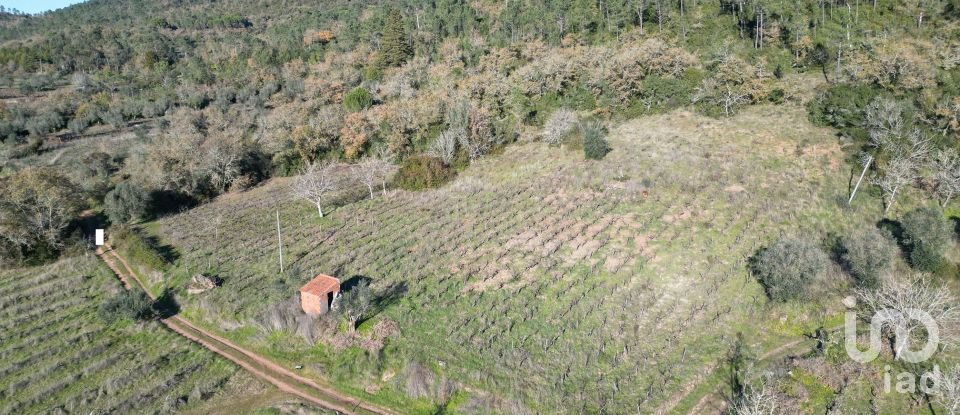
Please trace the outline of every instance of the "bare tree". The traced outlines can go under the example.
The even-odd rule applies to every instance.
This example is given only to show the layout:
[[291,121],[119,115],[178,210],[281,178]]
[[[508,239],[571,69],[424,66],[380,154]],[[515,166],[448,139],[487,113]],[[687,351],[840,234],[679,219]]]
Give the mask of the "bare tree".
[[465,150],[470,161],[472,162],[479,158],[484,154],[485,154],[492,148],[493,144],[492,136],[488,134],[466,134],[460,136],[459,139],[460,146]]
[[904,136],[906,131],[905,122],[903,115],[903,105],[895,100],[888,98],[882,98],[878,97],[871,102],[866,109],[865,120],[865,126],[868,132],[870,138],[869,145],[875,148],[883,148],[888,147],[896,140]]
[[880,187],[886,197],[885,204],[885,212],[886,214],[895,202],[897,193],[903,186],[913,183],[919,176],[919,169],[923,165],[931,150],[929,139],[918,130],[913,130],[904,138],[897,140],[892,139],[892,137],[884,138],[880,146],[892,155],[884,170],[872,178],[871,182]]
[[384,166],[386,162],[378,158],[366,156],[351,167],[351,172],[356,180],[368,188],[369,194],[371,199],[375,198],[374,191],[377,184],[383,183],[385,188],[385,180],[383,177],[387,170]]
[[941,207],[945,207],[949,202],[960,190],[960,156],[955,149],[950,149],[937,151],[932,160],[931,164],[935,186],[934,191],[935,195],[940,203]]
[[442,132],[432,144],[429,150],[431,155],[440,159],[444,163],[448,165],[452,163],[456,154],[457,144],[465,139],[467,133],[465,129],[454,127]]
[[383,196],[387,196],[386,189],[386,183],[394,172],[397,170],[393,163],[394,155],[387,146],[379,146],[374,153],[376,158],[380,160],[379,167],[380,170],[378,175],[381,183]]
[[917,168],[917,164],[907,158],[894,156],[888,163],[882,173],[876,174],[871,178],[871,183],[881,188],[885,198],[884,202],[885,208],[884,213],[888,212],[895,202],[897,193],[903,186],[908,185],[916,180],[918,176]]
[[944,409],[948,415],[960,415],[960,365],[956,365],[942,372],[934,372],[935,392],[932,396],[932,400]]
[[772,415],[781,413],[783,404],[780,397],[772,386],[765,382],[761,387],[757,388],[751,386],[747,386],[741,396],[733,402],[730,409],[730,413],[738,415]]
[[208,170],[211,182],[218,191],[222,192],[239,177],[241,172],[240,165],[242,158],[241,150],[238,145],[228,142],[224,139],[216,139],[206,148],[205,157],[205,164]]
[[316,205],[320,218],[324,216],[322,207],[322,203],[326,195],[336,190],[338,186],[334,174],[336,164],[328,161],[323,161],[309,164],[294,181],[292,189],[296,197],[309,201]]
[[[866,107],[865,126],[870,137],[868,145],[878,152],[891,146],[895,141],[903,136],[904,129],[903,106],[895,100],[877,97]],[[863,167],[861,174],[848,200],[848,204],[851,204],[867,171],[875,160],[875,155],[871,153],[865,153],[860,159],[860,163]],[[871,180],[876,184],[877,178]]]
[[931,285],[927,278],[919,273],[906,280],[887,278],[876,290],[862,289],[858,291],[858,295],[871,317],[878,316],[886,319],[887,335],[894,343],[894,356],[899,359],[912,339],[928,327],[916,316],[917,311],[928,314],[938,325],[940,344],[954,343],[957,339],[957,329],[960,324],[960,306],[948,288]]
[[545,123],[542,134],[544,141],[551,145],[559,145],[579,126],[579,119],[576,112],[563,108],[559,108],[549,117]]

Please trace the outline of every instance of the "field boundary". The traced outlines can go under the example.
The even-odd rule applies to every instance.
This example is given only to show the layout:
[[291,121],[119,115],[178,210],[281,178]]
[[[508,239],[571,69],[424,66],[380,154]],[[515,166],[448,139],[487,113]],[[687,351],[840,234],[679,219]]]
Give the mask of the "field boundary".
[[[293,395],[324,408],[347,414],[369,414],[392,415],[396,412],[368,403],[320,385],[312,380],[296,374],[270,360],[203,329],[177,315],[159,320],[162,324],[174,332],[231,361],[257,377],[273,385],[283,392]],[[105,262],[127,289],[134,289],[131,280],[151,298],[155,299],[124,258],[119,255],[110,244],[96,250],[97,256]],[[122,265],[126,272],[121,269],[118,263]]]

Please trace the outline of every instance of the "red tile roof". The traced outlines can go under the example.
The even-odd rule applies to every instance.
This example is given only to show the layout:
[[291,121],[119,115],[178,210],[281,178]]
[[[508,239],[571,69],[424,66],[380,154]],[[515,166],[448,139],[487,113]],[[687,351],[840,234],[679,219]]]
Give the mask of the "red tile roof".
[[340,282],[337,278],[323,274],[319,274],[300,289],[300,292],[305,292],[319,296],[321,296],[329,292],[335,291],[339,291],[339,286]]

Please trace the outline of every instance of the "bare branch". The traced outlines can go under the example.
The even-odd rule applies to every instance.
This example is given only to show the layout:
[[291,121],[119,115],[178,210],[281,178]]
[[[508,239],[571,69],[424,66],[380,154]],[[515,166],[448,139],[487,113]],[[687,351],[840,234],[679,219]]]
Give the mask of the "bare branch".
[[302,199],[307,200],[316,205],[319,214],[322,219],[323,216],[322,203],[326,195],[334,191],[338,188],[334,175],[336,164],[328,161],[310,163],[295,180],[292,187],[295,196]]
[[948,288],[931,285],[928,279],[922,274],[917,274],[904,281],[888,277],[876,290],[860,289],[857,294],[872,317],[882,312],[889,325],[888,336],[895,337],[898,332],[908,338],[897,339],[897,347],[894,355],[899,358],[915,333],[924,328],[923,322],[911,317],[916,310],[926,313],[938,324],[940,345],[956,343],[958,339],[958,326],[960,326],[960,306]]
[[932,401],[942,407],[947,415],[960,415],[960,365],[956,365],[951,368],[942,371],[935,371],[933,379],[935,386],[935,392],[931,397]]

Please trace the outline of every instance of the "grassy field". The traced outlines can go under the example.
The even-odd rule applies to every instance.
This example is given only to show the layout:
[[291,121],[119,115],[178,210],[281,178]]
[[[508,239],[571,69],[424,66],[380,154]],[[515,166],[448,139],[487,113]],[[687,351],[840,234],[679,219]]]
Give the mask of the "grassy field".
[[[811,305],[768,306],[761,288],[748,274],[745,261],[760,247],[782,233],[817,230],[822,238],[880,218],[879,202],[864,191],[853,209],[841,207],[851,174],[833,132],[809,125],[802,107],[756,107],[729,119],[713,119],[682,111],[629,121],[612,129],[609,138],[614,151],[600,162],[583,161],[581,152],[534,143],[520,144],[474,165],[442,189],[416,193],[397,191],[387,197],[340,204],[323,220],[310,205],[291,199],[287,180],[275,180],[248,193],[227,195],[212,203],[145,226],[175,253],[175,264],[168,272],[151,276],[157,291],[168,286],[180,291],[191,275],[202,272],[223,278],[223,287],[198,296],[181,296],[186,314],[238,341],[290,364],[303,364],[341,387],[375,401],[390,402],[425,413],[436,403],[464,412],[648,412],[671,409],[719,364],[739,330],[760,349],[794,338],[834,317]],[[270,309],[294,296],[299,285],[320,271],[344,278],[367,277],[382,301],[360,331],[382,321],[396,322],[400,335],[388,338],[383,349],[306,342],[289,329],[263,323]],[[278,273],[275,207],[280,208],[286,274]],[[820,284],[825,292],[849,283],[836,269]],[[836,296],[827,296],[828,310],[837,309]]]
[[[128,321],[105,325],[98,316],[97,307],[106,298],[122,288],[109,269],[90,254],[62,260],[49,266],[0,271],[0,338],[4,339],[0,344],[0,413],[18,414],[95,413],[170,413],[236,401],[237,396],[258,396],[271,391],[230,363],[165,329],[157,322],[135,323]],[[292,399],[248,402],[241,413],[261,408],[268,409]]]

